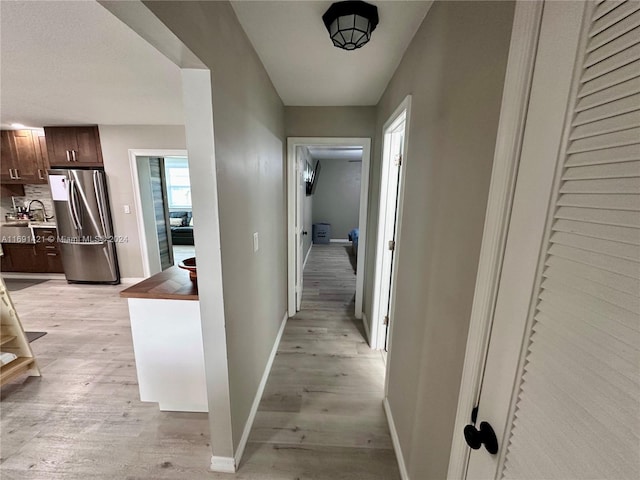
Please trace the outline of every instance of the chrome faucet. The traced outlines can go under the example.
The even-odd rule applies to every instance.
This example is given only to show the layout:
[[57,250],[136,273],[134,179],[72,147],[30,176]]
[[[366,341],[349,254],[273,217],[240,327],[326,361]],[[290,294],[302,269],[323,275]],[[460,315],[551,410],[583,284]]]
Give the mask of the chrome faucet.
[[35,199],[28,202],[27,207],[27,214],[29,215],[31,212],[31,205],[34,203],[38,203],[40,204],[42,208],[44,222],[53,218],[53,216],[47,216],[46,213],[46,209],[44,204],[41,200]]

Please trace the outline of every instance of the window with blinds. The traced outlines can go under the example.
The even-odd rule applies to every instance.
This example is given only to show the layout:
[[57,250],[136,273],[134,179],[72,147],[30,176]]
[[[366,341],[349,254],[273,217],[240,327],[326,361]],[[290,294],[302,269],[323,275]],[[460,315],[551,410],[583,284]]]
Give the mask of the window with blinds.
[[561,175],[554,201],[536,306],[503,474],[504,478],[563,479],[637,478],[640,465],[640,1],[605,1],[595,3],[584,32],[586,43],[580,59],[581,65],[567,149],[563,154]]

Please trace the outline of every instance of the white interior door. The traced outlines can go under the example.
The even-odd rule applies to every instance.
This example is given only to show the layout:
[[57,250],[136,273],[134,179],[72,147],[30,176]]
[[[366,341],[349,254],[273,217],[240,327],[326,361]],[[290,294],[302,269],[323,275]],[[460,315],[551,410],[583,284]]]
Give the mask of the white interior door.
[[297,181],[296,204],[296,227],[295,225],[296,242],[296,311],[300,311],[303,291],[303,270],[304,266],[303,251],[304,211],[303,213],[304,203],[304,196],[306,192],[306,184],[304,176],[305,161],[300,154],[299,147],[296,156],[296,171]]
[[374,314],[377,318],[379,342],[377,346],[385,351],[388,349],[389,339],[391,308],[391,299],[393,288],[393,268],[396,249],[400,192],[402,158],[404,146],[406,119],[406,110],[385,130],[383,160],[383,171],[381,182],[378,240],[378,267],[380,272],[378,280],[376,310]]
[[[518,175],[480,397],[470,443],[485,442],[470,451],[467,478],[569,479],[640,478],[640,6],[640,2],[601,1],[597,2],[545,2]],[[498,452],[488,453],[489,429],[480,427],[482,421],[494,428]]]
[[385,303],[386,324],[385,333],[384,350],[388,352],[389,340],[389,320],[391,313],[391,298],[393,287],[393,272],[397,238],[398,218],[398,207],[400,180],[401,178],[400,172],[402,164],[402,157],[404,145],[405,124],[404,119],[391,135],[391,158],[389,184],[389,193],[387,205],[385,228],[386,247],[383,264],[383,274],[385,278]]

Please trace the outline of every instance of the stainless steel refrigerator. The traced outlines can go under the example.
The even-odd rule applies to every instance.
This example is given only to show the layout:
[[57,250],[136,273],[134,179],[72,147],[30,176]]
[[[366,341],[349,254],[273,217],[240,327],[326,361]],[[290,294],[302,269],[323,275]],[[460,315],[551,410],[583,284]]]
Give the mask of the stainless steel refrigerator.
[[105,172],[100,169],[53,169],[49,172],[49,183],[55,210],[58,238],[65,275],[69,283],[96,283],[119,284],[120,279],[112,224],[109,205]]

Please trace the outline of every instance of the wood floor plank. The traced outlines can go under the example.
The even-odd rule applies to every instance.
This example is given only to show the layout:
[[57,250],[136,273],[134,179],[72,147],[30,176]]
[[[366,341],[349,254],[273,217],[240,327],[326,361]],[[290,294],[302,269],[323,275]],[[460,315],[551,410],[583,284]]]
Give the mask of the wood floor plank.
[[239,471],[234,475],[212,473],[208,469],[211,456],[208,415],[199,413],[160,412],[156,404],[140,402],[127,305],[117,294],[127,286],[70,285],[56,279],[11,292],[25,329],[49,333],[32,344],[43,376],[22,378],[2,387],[0,409],[0,477],[4,480],[162,480],[166,479],[211,480],[235,479],[244,480],[395,480],[400,478],[382,407],[384,366],[378,352],[371,351],[365,341],[361,322],[353,317],[355,275],[345,246],[313,246],[304,277],[302,311],[288,321]]

